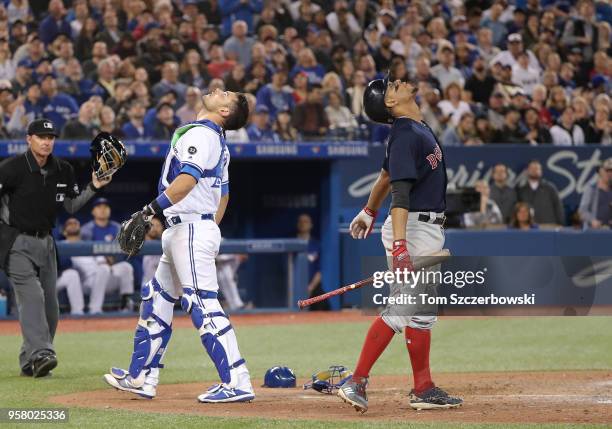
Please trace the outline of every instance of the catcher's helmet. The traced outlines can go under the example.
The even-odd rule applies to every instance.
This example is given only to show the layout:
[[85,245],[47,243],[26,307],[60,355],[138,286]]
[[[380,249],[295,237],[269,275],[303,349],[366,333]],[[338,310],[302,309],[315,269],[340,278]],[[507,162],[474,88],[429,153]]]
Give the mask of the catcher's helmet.
[[127,159],[127,152],[122,142],[111,134],[106,132],[101,132],[92,140],[90,147],[92,166],[97,178],[101,180],[113,175],[117,171],[124,165]]
[[385,93],[387,89],[387,79],[377,79],[370,82],[366,88],[363,97],[363,104],[365,112],[369,118],[373,121],[386,124],[389,124],[393,122],[393,118],[384,103]]
[[267,370],[264,379],[264,383],[263,387],[278,388],[287,388],[296,387],[296,377],[293,371],[287,367],[283,367],[277,366]]
[[311,388],[321,393],[332,394],[334,390],[339,388],[352,377],[352,372],[347,367],[340,365],[332,365],[326,370],[318,372],[312,375],[312,379],[311,382],[306,383],[302,386],[304,390]]

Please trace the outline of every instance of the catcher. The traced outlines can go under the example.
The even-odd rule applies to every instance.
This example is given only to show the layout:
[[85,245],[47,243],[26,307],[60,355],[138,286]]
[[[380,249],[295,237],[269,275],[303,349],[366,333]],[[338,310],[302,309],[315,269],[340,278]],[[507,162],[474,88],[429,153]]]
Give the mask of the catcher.
[[159,186],[159,196],[123,224],[118,238],[121,248],[129,255],[135,255],[141,249],[152,216],[164,214],[167,227],[162,236],[163,254],[153,279],[141,288],[142,301],[131,362],[128,370],[113,368],[103,378],[112,387],[150,399],[155,397],[162,360],[171,336],[174,303],[180,299],[182,309],[189,314],[203,345],[219,374],[220,382],[198,396],[198,400],[205,403],[253,401],[254,393],[246,363],[239,351],[235,333],[217,298],[218,287],[215,266],[221,238],[218,226],[222,219],[229,199],[229,181],[228,176],[229,152],[225,143],[225,130],[235,130],[245,126],[249,113],[247,98],[242,94],[217,90],[201,98],[203,106],[196,121],[180,127],[174,133],[162,170]]
[[[382,228],[382,241],[388,258],[389,270],[414,270],[410,257],[432,254],[441,250],[444,244],[443,228],[447,179],[443,152],[433,132],[423,121],[416,99],[418,89],[416,83],[411,82],[374,80],[367,87],[363,97],[365,113],[374,121],[392,124],[382,169],[372,189],[366,207],[351,221],[350,230],[353,239],[366,239],[372,229],[378,210],[390,192],[392,197],[390,211]],[[366,389],[370,370],[396,333],[404,332],[413,372],[414,387],[410,393],[410,406],[415,409],[453,408],[462,405],[462,399],[450,396],[433,383],[430,372],[429,357],[431,338],[431,329],[436,321],[437,307],[410,308],[396,304],[389,304],[372,324],[368,333],[352,378],[339,389],[338,396],[362,413],[368,410]],[[404,289],[407,285],[393,284],[389,294],[396,295],[411,288]],[[435,292],[435,285],[421,284],[417,288]]]

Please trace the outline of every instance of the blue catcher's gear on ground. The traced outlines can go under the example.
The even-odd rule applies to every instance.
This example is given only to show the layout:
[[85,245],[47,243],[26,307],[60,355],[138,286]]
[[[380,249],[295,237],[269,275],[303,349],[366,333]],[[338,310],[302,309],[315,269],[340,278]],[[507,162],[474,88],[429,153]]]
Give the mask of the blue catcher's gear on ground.
[[267,370],[264,379],[264,385],[261,387],[278,388],[287,388],[296,387],[296,377],[292,369],[285,367],[276,366]]
[[338,389],[347,381],[351,378],[353,372],[344,366],[340,365],[333,365],[327,370],[321,371],[312,375],[312,381],[303,385],[304,390],[311,388],[321,393],[332,394],[334,389]]

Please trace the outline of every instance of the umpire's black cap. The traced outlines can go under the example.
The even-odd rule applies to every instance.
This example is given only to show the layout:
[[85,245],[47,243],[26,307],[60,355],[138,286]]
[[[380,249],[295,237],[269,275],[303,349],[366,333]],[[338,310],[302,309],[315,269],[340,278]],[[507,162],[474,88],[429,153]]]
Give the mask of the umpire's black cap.
[[27,135],[52,135],[59,138],[59,134],[54,124],[51,120],[46,119],[42,119],[37,119],[31,122],[28,126],[27,131]]
[[366,88],[363,97],[363,104],[365,112],[372,121],[388,124],[393,122],[393,118],[386,106],[384,100],[388,82],[387,78],[383,79],[377,79],[370,82]]

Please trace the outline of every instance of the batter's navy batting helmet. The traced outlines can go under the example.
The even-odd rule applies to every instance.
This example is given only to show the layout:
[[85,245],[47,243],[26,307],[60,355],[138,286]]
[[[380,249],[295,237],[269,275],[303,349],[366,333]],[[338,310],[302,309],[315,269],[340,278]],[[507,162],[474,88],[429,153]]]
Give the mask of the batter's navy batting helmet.
[[293,371],[287,367],[283,367],[277,366],[267,370],[264,379],[264,383],[263,387],[278,388],[285,388],[296,387],[296,377]]
[[385,93],[387,89],[387,79],[377,79],[370,82],[366,88],[363,97],[363,104],[365,112],[370,119],[376,122],[387,124],[393,123],[393,118],[384,103]]

